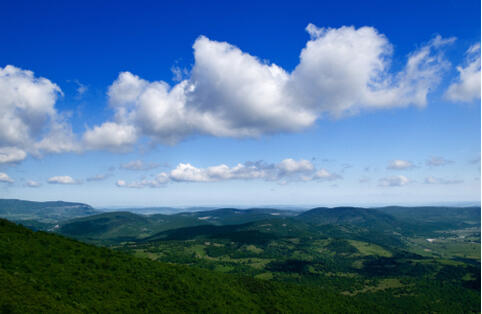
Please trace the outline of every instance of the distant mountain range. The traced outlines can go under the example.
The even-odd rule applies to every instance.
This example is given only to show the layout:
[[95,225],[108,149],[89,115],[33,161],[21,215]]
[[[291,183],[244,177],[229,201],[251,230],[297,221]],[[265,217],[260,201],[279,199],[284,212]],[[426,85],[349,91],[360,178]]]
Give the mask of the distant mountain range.
[[81,203],[58,201],[39,202],[14,199],[0,199],[0,217],[15,221],[25,221],[34,220],[43,223],[53,223],[64,220],[101,213],[89,205]]
[[150,214],[163,209],[169,212],[168,207],[147,208],[143,210],[136,209],[137,213],[127,211],[107,212],[102,212],[86,204],[59,201],[47,202],[37,202],[9,199],[0,199],[0,217],[21,223],[33,229],[54,231],[70,236],[85,240],[115,242],[144,239],[174,229],[202,226],[214,226],[241,225],[261,221],[268,221],[278,218],[298,221],[310,226],[341,225],[349,225],[389,233],[402,229],[406,232],[431,232],[435,228],[467,227],[475,221],[480,221],[480,207],[405,207],[395,206],[375,208],[347,207],[338,207],[332,208],[320,207],[305,211],[286,210],[271,208],[254,208],[248,209],[224,208],[207,210],[201,207],[193,208],[194,211],[178,212],[167,214]]

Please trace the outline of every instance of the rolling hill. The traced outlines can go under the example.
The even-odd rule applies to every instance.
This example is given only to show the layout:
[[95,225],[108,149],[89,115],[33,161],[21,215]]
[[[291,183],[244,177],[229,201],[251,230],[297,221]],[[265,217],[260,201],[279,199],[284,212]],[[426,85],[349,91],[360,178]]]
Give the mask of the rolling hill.
[[[262,208],[243,210],[232,208],[171,214],[141,215],[129,212],[109,212],[72,219],[58,223],[55,232],[87,242],[109,246],[116,251],[80,243],[52,233],[37,232],[0,220],[0,280],[8,284],[0,289],[0,312],[281,312],[477,312],[480,307],[480,220],[480,208],[425,208],[388,207],[375,209],[350,207],[316,208],[302,213]],[[22,295],[31,295],[32,299],[18,306]]]
[[54,231],[65,235],[88,241],[99,243],[111,243],[135,240],[150,237],[158,233],[169,230],[207,225],[220,226],[240,224],[280,217],[291,217],[295,215],[295,212],[272,209],[253,209],[243,210],[228,208],[207,211],[191,212],[186,212],[168,215],[159,214],[149,215],[142,215],[129,212],[109,212],[70,220],[60,223],[58,228],[54,229]]
[[356,312],[362,309],[382,310],[376,303],[370,304],[320,288],[260,280],[252,278],[225,274],[177,265],[171,265],[138,258],[122,253],[70,240],[58,235],[41,232],[34,232],[0,218],[0,300],[0,313],[73,313],[92,312],[145,313],[149,312],[164,313],[191,313],[195,312],[214,313],[266,313],[333,312]]
[[465,226],[480,223],[481,217],[481,207],[437,207],[431,206],[411,207],[389,206],[387,207],[376,208],[376,210],[390,215],[402,221],[414,223],[422,223],[431,224],[435,223],[440,224],[440,223],[447,224],[454,226]]
[[374,209],[351,207],[338,207],[332,208],[318,207],[302,213],[295,218],[313,225],[352,225],[362,227],[367,227],[379,230],[380,231],[400,227],[396,219],[390,215]]
[[89,240],[95,242],[115,242],[130,241],[150,236],[161,231],[189,226],[203,225],[207,223],[194,217],[181,215],[163,215],[159,214],[148,216],[135,214],[128,212],[109,212],[71,220],[61,223],[55,231],[65,235],[84,240]]
[[205,221],[214,225],[224,225],[241,224],[249,222],[264,220],[276,217],[293,217],[299,214],[299,212],[293,211],[268,208],[253,208],[247,209],[225,208],[219,208],[221,209],[207,210],[209,211],[187,212],[178,214],[178,215],[188,217],[195,217],[199,220]]
[[0,199],[0,217],[14,221],[35,221],[43,223],[53,223],[74,218],[87,216],[100,213],[89,205],[81,203],[76,203],[60,201],[37,202],[14,199]]

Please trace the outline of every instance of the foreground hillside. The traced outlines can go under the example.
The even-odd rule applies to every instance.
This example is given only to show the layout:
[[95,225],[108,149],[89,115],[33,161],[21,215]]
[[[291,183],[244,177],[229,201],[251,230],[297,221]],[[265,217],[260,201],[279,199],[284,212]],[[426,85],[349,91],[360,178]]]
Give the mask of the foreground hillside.
[[340,207],[336,208],[317,208],[301,213],[259,208],[246,210],[228,208],[192,213],[141,215],[125,212],[111,212],[59,222],[53,231],[83,241],[110,246],[114,251],[85,244],[50,233],[34,232],[0,219],[0,282],[7,283],[0,287],[0,312],[203,312],[363,312],[367,313],[408,312],[463,313],[480,312],[480,208],[414,208],[390,207],[375,209]]
[[183,266],[171,265],[133,257],[126,254],[73,241],[54,234],[35,232],[2,219],[0,223],[0,304],[0,313],[40,313],[44,312],[61,313],[92,312],[160,312],[169,313],[192,312],[232,312],[243,313],[268,312],[357,312],[361,309],[377,309],[377,304],[366,305],[361,302],[355,303],[348,297],[319,288],[280,283],[236,276]]

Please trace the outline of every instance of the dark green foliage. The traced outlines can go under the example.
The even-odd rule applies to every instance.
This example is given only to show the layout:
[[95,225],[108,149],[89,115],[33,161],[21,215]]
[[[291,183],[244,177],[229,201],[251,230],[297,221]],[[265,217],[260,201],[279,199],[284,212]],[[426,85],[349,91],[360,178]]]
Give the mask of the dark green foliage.
[[[480,311],[480,219],[480,208],[442,208],[439,216],[436,207],[409,208],[395,207],[376,209],[343,207],[331,209],[318,208],[295,217],[293,212],[280,213],[271,209],[253,209],[249,210],[223,209],[203,212],[145,216],[122,212],[100,214],[61,223],[57,231],[82,240],[115,247],[117,252],[84,244],[47,233],[33,232],[0,220],[0,282],[7,283],[0,290],[0,312],[290,312],[363,312],[367,313],[412,312],[460,313]],[[31,221],[25,224],[34,229],[46,229],[45,224]],[[119,251],[128,252],[146,259],[135,258]],[[174,263],[183,265],[169,265],[162,262]],[[253,276],[271,280],[257,280]]]
[[[305,287],[319,287],[351,297],[356,306],[363,302],[364,312],[437,312],[444,313],[476,311],[480,304],[480,259],[472,254],[470,258],[462,258],[458,250],[480,249],[480,238],[476,238],[477,227],[458,230],[444,229],[444,224],[439,225],[436,241],[432,243],[421,237],[407,238],[403,227],[411,225],[397,222],[394,218],[387,219],[401,228],[383,231],[372,227],[381,224],[349,223],[316,225],[316,220],[304,222],[290,217],[280,217],[238,225],[222,226],[199,226],[166,231],[144,241],[128,244],[121,249],[161,261],[192,265],[212,270],[267,278],[278,281],[300,284]],[[428,247],[435,251],[428,253],[422,249]],[[459,293],[460,299],[454,298],[453,292]],[[450,253],[453,249],[449,245],[455,245],[458,249]],[[437,249],[447,257],[443,260]],[[385,214],[373,216],[386,218]],[[349,212],[358,211],[350,207]],[[452,238],[446,238],[448,234],[453,234]],[[435,243],[440,243],[440,247],[434,247]],[[414,234],[412,228],[407,234]]]
[[295,273],[301,274],[309,272],[308,267],[311,263],[306,261],[296,260],[285,260],[287,261],[279,262],[272,262],[267,265],[266,269],[270,271],[278,272]]
[[234,208],[220,208],[222,209],[208,210],[210,211],[188,212],[179,214],[179,215],[199,218],[215,225],[233,225],[269,219],[275,217],[292,217],[298,215],[300,212],[293,211],[265,208],[238,209]]
[[166,230],[179,228],[187,226],[203,225],[207,223],[198,219],[193,217],[188,217],[180,215],[163,215],[159,214],[148,216],[140,215],[127,212],[110,212],[71,220],[60,224],[60,228],[56,231],[62,234],[83,240],[96,243],[111,243],[129,241],[150,236],[156,233]]
[[475,224],[481,220],[481,211],[480,207],[438,207],[434,206],[412,207],[391,206],[389,207],[385,207],[377,208],[378,211],[386,213],[398,219],[408,221],[419,223],[422,222],[432,223],[436,222],[443,223],[450,223],[460,225],[464,223],[471,222]]
[[349,241],[338,239],[334,239],[325,247],[331,251],[335,252],[337,254],[345,254],[345,255],[349,254],[353,254],[359,251],[354,247],[347,242]]
[[137,258],[121,253],[80,243],[52,234],[34,232],[0,219],[0,310],[5,313],[38,313],[43,312],[66,313],[89,312],[116,312],[137,313],[141,312],[186,313],[198,312],[211,313],[219,312],[246,313],[266,312],[270,313],[287,312],[357,312],[362,308],[368,308],[361,302],[354,304],[349,298],[326,290],[308,286],[292,285],[217,273],[205,270],[165,264]]
[[378,211],[391,215],[402,223],[405,233],[424,235],[429,236],[434,235],[434,231],[445,229],[453,229],[470,227],[479,225],[481,220],[481,207],[464,207],[460,208],[456,207],[432,207],[428,206],[420,207],[409,207],[391,206],[387,207],[377,208]]

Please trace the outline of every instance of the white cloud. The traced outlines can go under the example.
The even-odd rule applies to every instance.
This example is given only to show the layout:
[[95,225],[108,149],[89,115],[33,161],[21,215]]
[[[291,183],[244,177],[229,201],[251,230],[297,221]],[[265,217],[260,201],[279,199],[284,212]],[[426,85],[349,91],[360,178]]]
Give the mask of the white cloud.
[[368,176],[364,176],[359,179],[359,183],[367,183],[371,181],[371,178],[367,177]]
[[173,66],[172,68],[171,66],[171,72],[173,73],[173,77],[172,80],[178,82],[183,80],[183,78],[189,74],[189,71],[185,68],[181,69],[181,68],[177,66]]
[[58,96],[63,94],[58,86],[45,78],[37,77],[30,71],[8,65],[0,69],[0,162],[10,162],[19,161],[25,158],[27,153],[38,154],[45,152],[53,152],[57,153],[77,150],[72,133],[63,115],[59,114],[54,106]]
[[26,152],[18,148],[14,147],[0,147],[0,164],[3,163],[12,163],[19,162],[25,159],[27,155]]
[[[454,41],[437,37],[409,55],[406,65],[399,73],[390,73],[390,63],[393,48],[385,36],[370,27],[342,27],[337,29],[319,28],[311,24],[306,28],[312,37],[301,52],[299,65],[290,73],[275,64],[269,64],[225,42],[219,42],[200,36],[193,45],[195,61],[189,77],[172,86],[162,81],[149,82],[129,72],[122,72],[109,89],[108,93],[110,105],[115,113],[113,120],[88,130],[83,138],[87,146],[96,149],[131,146],[140,136],[147,136],[154,142],[172,144],[192,135],[201,134],[225,137],[257,137],[264,134],[299,131],[311,126],[318,119],[327,114],[338,116],[355,113],[363,109],[400,107],[410,105],[425,106],[428,92],[438,84],[441,75],[448,63],[442,58],[441,47]],[[119,140],[119,132],[128,135]],[[118,132],[106,131],[115,128]]]
[[[188,163],[180,163],[177,167],[170,172],[170,178],[175,181],[196,182],[204,182],[213,181],[208,174],[208,169],[200,169],[195,167]],[[214,172],[216,176],[223,175],[229,172],[229,167],[223,165],[215,167]]]
[[289,158],[275,164],[269,164],[262,162],[250,162],[240,163],[232,167],[223,164],[204,168],[198,168],[188,163],[181,163],[175,168],[168,172],[162,172],[153,180],[142,180],[129,183],[123,180],[117,181],[117,186],[122,187],[142,188],[147,186],[154,187],[161,186],[169,182],[215,182],[229,180],[255,180],[276,181],[283,184],[293,181],[329,181],[341,179],[340,174],[332,173],[325,169],[317,170],[313,164],[306,160],[296,160]]
[[83,136],[83,142],[86,149],[95,150],[101,150],[103,149],[116,151],[125,149],[136,142],[138,138],[136,128],[132,125],[113,123],[115,122],[105,122],[100,126],[96,126],[93,128],[86,131]]
[[409,161],[401,160],[394,160],[390,162],[390,163],[387,167],[387,169],[396,170],[402,170],[411,169],[415,167],[413,163]]
[[434,156],[427,160],[426,161],[426,165],[429,166],[444,166],[448,164],[453,163],[453,161],[445,159],[446,158]]
[[170,173],[170,178],[175,181],[196,182],[211,182],[215,181],[240,179],[244,180],[257,179],[262,179],[270,181],[274,181],[282,179],[287,179],[294,180],[299,179],[307,181],[303,178],[308,177],[313,178],[313,173],[315,169],[311,162],[304,160],[297,161],[290,158],[276,164],[267,164],[260,162],[248,162],[231,167],[223,164],[206,168],[197,168],[188,163],[186,164],[181,163],[174,169]]
[[464,182],[462,181],[464,180],[450,179],[438,178],[431,176],[430,176],[426,178],[425,179],[424,183],[427,184],[456,184]]
[[285,159],[278,164],[277,167],[283,173],[305,172],[310,172],[314,169],[314,165],[309,161],[307,160],[303,160],[297,161],[291,158],[287,158],[289,159]]
[[149,170],[156,168],[160,165],[156,163],[149,163],[147,164],[140,160],[136,160],[123,164],[121,164],[120,167],[122,169],[138,171],[142,171]]
[[27,180],[25,184],[26,187],[37,188],[35,187],[40,187],[41,185],[41,183],[33,180]]
[[74,180],[72,177],[68,176],[55,176],[50,178],[46,181],[50,184],[80,184],[81,182],[82,181]]
[[457,80],[450,85],[445,94],[445,97],[450,100],[456,102],[468,102],[481,98],[481,67],[480,46],[480,42],[475,44],[468,49],[466,53],[465,66],[460,65],[456,68],[459,73]]
[[314,180],[331,181],[334,180],[341,179],[341,176],[337,174],[333,173],[330,172],[325,169],[321,169],[321,170],[316,171],[313,177],[311,178]]
[[102,174],[98,174],[94,176],[89,177],[85,180],[89,182],[98,181],[102,181],[112,176],[112,174],[110,173],[106,173]]
[[77,96],[80,97],[88,90],[88,86],[85,85],[81,83],[78,80],[74,80],[74,82],[77,86],[76,92],[77,90]]
[[49,131],[43,139],[34,145],[37,152],[37,156],[40,152],[54,153],[71,152],[80,152],[82,149],[77,142],[73,133],[71,127],[67,122],[63,121],[57,121],[51,125]]
[[44,78],[35,78],[33,72],[20,69],[13,66],[8,65],[4,68],[0,68],[0,145],[15,145],[26,144],[32,141],[34,136],[42,131],[44,127],[48,124],[48,120],[55,116],[56,112],[54,107],[57,97],[61,92],[60,88],[55,84]]
[[6,173],[0,172],[0,182],[9,183],[14,183],[14,180],[7,175]]
[[140,189],[141,188],[148,187],[155,188],[164,186],[169,180],[169,178],[168,174],[164,173],[159,173],[155,178],[150,180],[146,179],[140,181],[136,181],[132,182],[129,183],[124,180],[119,180],[115,183],[119,187],[132,188],[136,188]]
[[306,29],[311,34],[311,39],[301,53],[300,62],[292,74],[292,83],[294,87],[294,94],[304,105],[314,109],[318,113],[328,112],[336,116],[356,112],[364,108],[384,108],[399,107],[411,105],[424,106],[426,102],[426,97],[430,89],[439,83],[439,75],[448,66],[439,51],[441,46],[451,43],[455,39],[443,39],[438,36],[428,43],[412,53],[409,57],[405,66],[401,72],[394,74],[390,73],[389,69],[393,47],[384,35],[379,34],[377,30],[371,27],[362,27],[358,29],[351,27],[342,27],[337,29],[327,28],[318,28],[311,23]]
[[379,184],[380,186],[389,187],[396,187],[403,186],[411,182],[408,178],[402,175],[397,175],[399,176],[395,176],[387,177],[379,179]]

